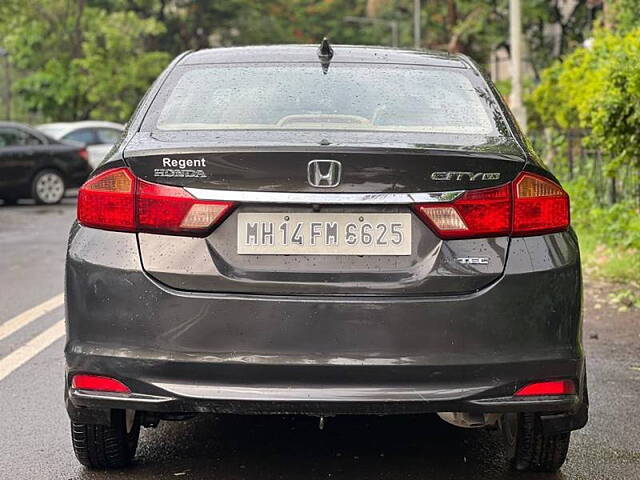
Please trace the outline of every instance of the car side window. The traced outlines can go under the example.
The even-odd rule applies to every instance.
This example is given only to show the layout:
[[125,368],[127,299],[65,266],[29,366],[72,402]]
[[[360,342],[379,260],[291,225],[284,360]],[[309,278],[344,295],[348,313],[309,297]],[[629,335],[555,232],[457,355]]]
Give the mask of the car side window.
[[122,133],[120,130],[108,128],[101,128],[96,131],[99,143],[104,144],[113,144],[117,142],[120,137]]
[[17,130],[13,129],[0,129],[0,148],[14,146],[18,145],[18,139]]
[[0,147],[11,147],[20,146],[41,145],[43,142],[39,138],[29,133],[19,129],[11,128],[0,128]]
[[63,137],[64,140],[69,140],[89,145],[100,143],[96,138],[95,131],[92,129],[79,129],[68,134]]
[[43,144],[42,140],[34,135],[28,132],[20,130],[19,133],[21,137],[20,139],[21,145],[26,146],[40,145]]

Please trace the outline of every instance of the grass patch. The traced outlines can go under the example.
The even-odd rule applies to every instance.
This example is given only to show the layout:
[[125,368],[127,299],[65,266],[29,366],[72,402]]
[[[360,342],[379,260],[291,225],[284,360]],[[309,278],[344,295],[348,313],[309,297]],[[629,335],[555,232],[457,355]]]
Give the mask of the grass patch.
[[589,233],[581,234],[579,226],[574,226],[578,232],[581,253],[583,272],[586,278],[595,278],[607,280],[615,285],[615,290],[609,294],[608,303],[619,311],[626,311],[632,309],[640,309],[640,251],[632,248],[612,247],[599,243],[598,239]]
[[581,251],[583,270],[587,277],[604,279],[617,284],[619,288],[611,295],[610,302],[622,310],[634,307],[640,308],[640,211],[634,202],[625,202],[610,206],[602,205],[584,178],[564,184],[571,197],[571,206],[572,224],[578,235]]
[[640,288],[640,251],[631,248],[617,247],[611,247],[598,242],[598,241],[587,233],[581,234],[578,227],[578,232],[580,243],[583,268],[588,275],[606,279],[613,282],[629,284],[630,287]]

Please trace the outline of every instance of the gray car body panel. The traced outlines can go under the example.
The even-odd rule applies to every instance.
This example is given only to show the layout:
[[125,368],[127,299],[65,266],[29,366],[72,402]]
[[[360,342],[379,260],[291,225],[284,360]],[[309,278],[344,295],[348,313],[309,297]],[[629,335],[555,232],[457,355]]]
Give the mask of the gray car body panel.
[[367,413],[395,413],[410,411],[437,411],[446,407],[465,411],[572,410],[580,403],[577,396],[516,403],[508,398],[520,385],[540,379],[573,377],[582,389],[584,370],[580,317],[581,281],[576,239],[571,232],[512,240],[504,275],[492,285],[467,295],[408,297],[257,295],[184,292],[167,287],[149,277],[141,268],[135,234],[110,232],[75,226],[70,239],[66,278],[68,331],[66,349],[68,374],[85,372],[116,376],[147,400],[94,397],[87,393],[71,399],[76,406],[134,405],[151,411],[286,412],[360,413],[364,401]]
[[[165,235],[139,234],[139,243],[143,268],[152,276],[166,285],[180,290],[236,293],[301,294],[339,294],[346,295],[369,294],[408,296],[426,294],[466,293],[476,291],[497,279],[503,273],[509,237],[442,241],[416,216],[412,216],[412,254],[407,256],[342,256],[320,255],[239,255],[236,250],[237,217],[242,212],[281,212],[282,214],[315,211],[312,207],[294,205],[276,206],[247,203],[240,206],[217,228],[206,238],[173,237]],[[315,210],[322,213],[412,213],[408,206],[369,206],[347,205],[343,206],[324,206]],[[460,259],[479,256],[486,259],[487,264],[461,264]]]

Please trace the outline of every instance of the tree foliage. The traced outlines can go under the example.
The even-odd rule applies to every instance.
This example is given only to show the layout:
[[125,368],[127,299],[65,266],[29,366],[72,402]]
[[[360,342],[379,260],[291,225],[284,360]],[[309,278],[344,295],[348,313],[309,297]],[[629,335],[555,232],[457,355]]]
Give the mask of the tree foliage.
[[626,33],[640,25],[640,0],[616,0],[607,2],[607,20],[606,22],[608,27],[620,33]]
[[88,19],[89,27],[85,33],[82,45],[82,57],[73,60],[71,69],[79,74],[79,89],[84,95],[89,111],[88,115],[93,118],[114,118],[122,121],[128,119],[140,98],[152,82],[168,63],[170,56],[164,52],[145,50],[145,40],[163,32],[165,27],[155,20],[138,18],[133,12],[119,12],[109,13],[99,10],[91,11]]
[[[400,47],[413,45],[413,0],[229,0],[221,1],[187,0],[0,0],[0,45],[11,53],[10,60],[15,73],[14,97],[22,107],[43,120],[68,120],[98,117],[115,120],[124,120],[149,84],[171,57],[185,50],[219,46],[280,43],[318,43],[325,34],[337,43],[391,45],[391,22],[397,22]],[[508,49],[508,0],[430,0],[422,2],[422,46],[468,54],[482,64],[488,62],[491,52],[501,45]],[[526,39],[528,61],[533,67],[535,77],[555,60],[582,43],[589,26],[595,2],[575,0],[567,10],[566,0],[523,0],[523,28]],[[640,0],[612,0],[610,9],[621,29],[632,25],[635,17],[633,10]],[[348,17],[368,17],[377,22],[351,22]]]
[[12,89],[27,111],[39,114],[42,120],[74,120],[92,118],[126,121],[140,97],[168,62],[170,55],[149,48],[150,40],[164,31],[164,26],[153,19],[142,19],[132,12],[110,12],[94,7],[86,7],[83,1],[52,0],[28,2],[7,1],[0,11],[0,31],[4,48],[10,53],[12,65],[19,75]]
[[[496,47],[503,46],[509,49],[509,0],[487,0],[482,2],[475,0],[441,0],[435,1],[423,2],[426,36],[425,40],[427,45],[453,52],[461,52],[471,56],[481,63],[487,62],[490,54]],[[562,8],[566,2],[562,0],[523,0],[522,5],[523,32],[527,49],[527,60],[532,67],[535,75],[553,61],[581,43],[589,26],[590,11],[587,0],[577,0],[569,10]]]
[[562,129],[581,128],[590,130],[589,141],[593,146],[609,154],[613,161],[607,167],[612,175],[618,167],[624,164],[640,165],[640,61],[640,27],[621,34],[606,30],[597,31],[590,48],[578,48],[561,62],[555,64],[543,73],[541,82],[531,95],[530,103],[534,108],[540,125],[557,127]]

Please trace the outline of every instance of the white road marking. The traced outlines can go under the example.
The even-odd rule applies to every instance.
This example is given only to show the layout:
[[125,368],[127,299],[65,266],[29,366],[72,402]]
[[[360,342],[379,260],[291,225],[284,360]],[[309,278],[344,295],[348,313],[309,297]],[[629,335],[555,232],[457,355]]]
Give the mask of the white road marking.
[[35,337],[0,360],[0,382],[18,368],[30,360],[65,334],[65,330],[64,319],[61,319],[46,330]]
[[0,325],[0,340],[1,340],[7,337],[36,319],[57,308],[63,304],[64,300],[64,294],[61,293],[32,308],[23,312]]

